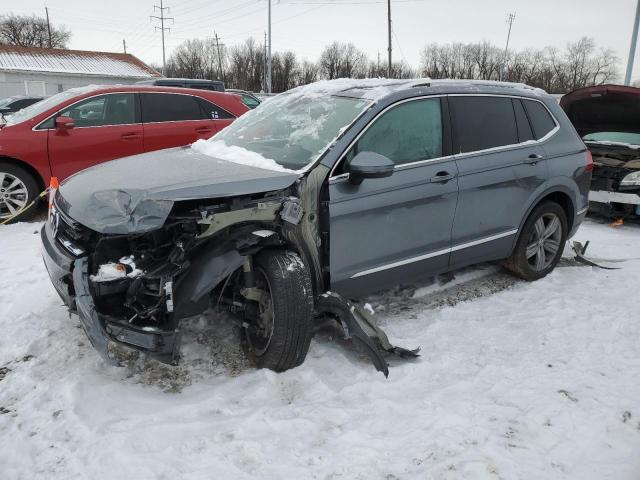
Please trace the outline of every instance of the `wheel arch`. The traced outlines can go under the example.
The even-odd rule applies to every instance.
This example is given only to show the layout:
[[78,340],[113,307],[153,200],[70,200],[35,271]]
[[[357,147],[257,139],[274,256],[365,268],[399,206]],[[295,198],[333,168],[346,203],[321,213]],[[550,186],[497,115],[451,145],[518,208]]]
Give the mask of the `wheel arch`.
[[567,188],[560,186],[556,186],[545,191],[540,195],[536,199],[529,207],[522,219],[518,228],[518,232],[514,239],[512,246],[512,250],[519,240],[523,226],[533,211],[541,204],[546,201],[552,201],[560,205],[564,210],[567,220],[567,234],[572,230],[575,221],[576,211],[575,203],[572,199],[571,191]]
[[0,156],[0,162],[3,162],[17,166],[26,170],[34,179],[38,183],[39,191],[43,191],[45,187],[45,181],[42,175],[38,170],[28,163],[19,159],[13,157],[5,156]]

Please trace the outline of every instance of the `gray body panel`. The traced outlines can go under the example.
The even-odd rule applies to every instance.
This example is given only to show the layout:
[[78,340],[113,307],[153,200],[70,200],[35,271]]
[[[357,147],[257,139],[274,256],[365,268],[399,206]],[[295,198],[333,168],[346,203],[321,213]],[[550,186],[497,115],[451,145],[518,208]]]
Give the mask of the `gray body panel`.
[[113,234],[140,233],[162,227],[175,201],[194,199],[205,199],[237,196],[279,190],[289,187],[298,179],[299,174],[268,170],[218,159],[194,151],[187,147],[178,147],[124,158],[100,164],[77,173],[61,184],[60,189],[64,202],[61,206],[66,214],[83,225],[97,232]]
[[[443,196],[431,185],[423,185],[424,189],[420,196],[415,195],[416,184],[423,176],[418,173],[407,178],[397,170],[390,178],[365,180],[360,186],[351,185],[345,177],[331,179],[329,186],[330,259],[329,264],[331,289],[348,296],[356,296],[475,263],[504,259],[511,254],[522,226],[535,206],[548,195],[560,192],[570,199],[570,237],[574,234],[585,215],[591,174],[584,169],[586,148],[554,98],[538,90],[489,84],[479,85],[443,81],[433,83],[429,86],[401,89],[376,102],[338,141],[321,161],[331,169],[338,164],[357,137],[381,112],[391,105],[412,98],[466,94],[528,98],[542,102],[550,110],[558,124],[557,130],[547,138],[506,147],[453,156],[458,176],[455,182],[449,182],[458,188],[458,193],[448,190]],[[451,158],[428,161],[425,165],[433,165],[441,161],[451,164]],[[443,238],[450,238],[449,252],[442,248]],[[543,157],[533,164],[528,161],[532,153]],[[424,225],[424,232],[415,224]]]
[[[398,167],[391,177],[365,182],[358,186],[354,185],[345,177],[330,183],[331,250],[330,267],[333,289],[341,290],[340,285],[352,283],[367,285],[367,289],[375,288],[376,279],[380,279],[380,285],[385,286],[389,280],[389,268],[373,271],[382,266],[404,261],[409,258],[424,257],[433,252],[449,249],[451,241],[451,228],[455,210],[458,186],[456,178],[444,183],[431,183],[429,179],[441,171],[448,171],[456,175],[456,165],[452,158],[424,164]],[[422,259],[422,268],[428,271],[447,269],[448,253]]]

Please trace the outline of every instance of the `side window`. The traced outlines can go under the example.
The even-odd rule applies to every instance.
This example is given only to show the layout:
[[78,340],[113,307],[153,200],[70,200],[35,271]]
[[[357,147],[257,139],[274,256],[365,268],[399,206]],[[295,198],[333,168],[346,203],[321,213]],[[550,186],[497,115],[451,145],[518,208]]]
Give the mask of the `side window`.
[[534,139],[533,133],[528,119],[523,106],[521,100],[517,99],[512,99],[517,124],[518,138],[520,142],[530,141]]
[[244,94],[242,94],[242,100],[245,105],[249,108],[251,109],[255,109],[259,104],[260,106],[260,101],[255,98],[252,96]]
[[347,158],[350,160],[356,153],[364,151],[371,151],[385,156],[394,161],[396,165],[440,157],[442,156],[442,120],[440,98],[435,99],[416,100],[403,103],[390,109],[381,116],[371,125],[357,142]]
[[536,139],[542,138],[555,128],[556,124],[546,108],[540,102],[531,100],[524,100],[525,107],[533,129]]
[[461,96],[450,96],[449,101],[453,114],[453,123],[457,140],[453,152],[460,153],[470,152],[519,143],[515,116],[511,98],[505,97]]
[[121,94],[113,94],[94,97],[82,101],[59,113],[58,116],[67,116],[74,119],[76,127],[89,127],[115,125],[131,124],[136,123],[135,95],[131,93],[123,93]]
[[231,119],[236,118],[232,114],[212,103],[202,98],[198,98],[199,105],[202,111],[202,119]]
[[143,123],[197,120],[202,119],[202,113],[197,98],[190,95],[163,93],[141,93],[142,113],[142,119]]

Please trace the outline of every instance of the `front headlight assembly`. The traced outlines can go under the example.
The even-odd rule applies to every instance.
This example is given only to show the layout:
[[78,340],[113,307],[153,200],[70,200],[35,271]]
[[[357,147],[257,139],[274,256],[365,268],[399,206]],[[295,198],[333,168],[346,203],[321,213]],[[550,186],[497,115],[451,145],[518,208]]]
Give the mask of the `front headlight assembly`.
[[635,172],[634,172],[627,175],[623,178],[620,184],[621,187],[629,187],[640,186],[640,170]]

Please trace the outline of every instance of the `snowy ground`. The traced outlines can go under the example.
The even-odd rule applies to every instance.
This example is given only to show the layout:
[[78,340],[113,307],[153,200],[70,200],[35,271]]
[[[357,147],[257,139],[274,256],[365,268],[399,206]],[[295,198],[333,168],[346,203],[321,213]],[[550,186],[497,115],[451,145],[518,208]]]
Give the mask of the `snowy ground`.
[[283,374],[251,370],[243,360],[228,320],[211,316],[190,323],[184,365],[174,369],[138,359],[122,369],[105,365],[87,343],[76,318],[69,318],[53,290],[39,256],[38,223],[0,227],[0,479],[274,479],[278,478],[365,479],[639,479],[640,471],[640,321],[638,295],[640,284],[640,225],[617,228],[589,220],[575,238],[591,241],[590,255],[606,259],[626,259],[615,272],[563,263],[551,276],[532,284],[516,281],[492,265],[461,272],[452,283],[400,288],[366,300],[376,308],[378,321],[398,345],[423,348],[418,361],[394,364],[387,380],[368,363],[324,333],[315,338],[305,365]]

